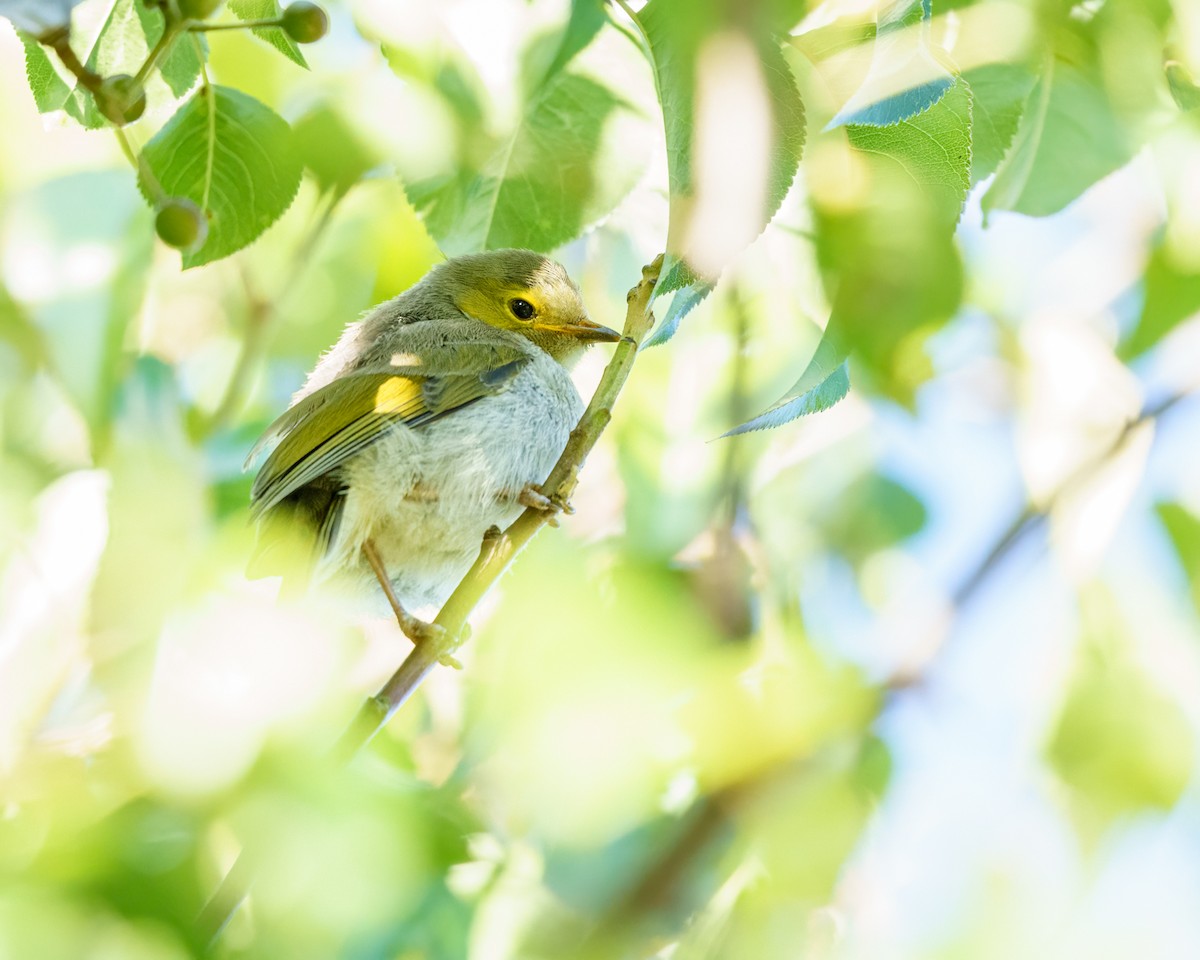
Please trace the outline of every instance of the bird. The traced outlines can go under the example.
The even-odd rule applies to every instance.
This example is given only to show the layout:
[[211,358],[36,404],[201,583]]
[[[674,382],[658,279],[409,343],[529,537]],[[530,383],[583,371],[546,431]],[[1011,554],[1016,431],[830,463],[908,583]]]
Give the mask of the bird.
[[457,256],[436,265],[417,284],[350,324],[316,364],[286,410],[266,429],[246,458],[246,468],[262,459],[251,488],[251,518],[257,522],[257,543],[246,572],[252,578],[282,574],[285,591],[294,592],[325,581],[388,601],[404,633],[417,643],[431,637],[436,626],[411,614],[413,608],[442,604],[473,563],[489,528],[507,526],[528,506],[554,513],[565,507],[538,487],[559,457],[584,408],[569,371],[592,343],[621,341],[623,335],[590,319],[579,289],[559,262],[530,250],[504,249]]

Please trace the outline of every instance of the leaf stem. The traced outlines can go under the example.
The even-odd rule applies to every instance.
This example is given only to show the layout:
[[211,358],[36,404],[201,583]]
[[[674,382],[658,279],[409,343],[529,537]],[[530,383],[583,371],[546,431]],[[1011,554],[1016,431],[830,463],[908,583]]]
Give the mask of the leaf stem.
[[190,21],[185,28],[189,33],[196,33],[246,29],[254,29],[266,27],[282,27],[283,21],[279,18],[263,18],[265,19],[247,20],[235,22],[213,23],[202,21]]
[[163,32],[134,77],[140,85],[144,85],[151,72],[168,52],[181,32],[183,24],[178,21],[167,20]]
[[135,153],[123,128],[114,126],[113,133],[124,155],[138,174],[143,183],[151,201],[156,205],[166,197],[166,193],[141,153]]
[[206,98],[207,108],[207,147],[205,173],[201,207],[205,214],[209,214],[209,204],[214,168],[216,132],[216,105],[214,92],[209,78],[203,49],[197,36],[193,35],[191,37],[201,67],[202,95]]
[[[655,75],[655,82],[657,88],[657,71],[649,37],[638,15],[630,6],[626,0],[614,0],[621,8],[637,29],[638,38],[630,37],[630,39],[635,39],[650,63]],[[630,36],[622,25],[614,21],[614,25]]]
[[83,64],[72,49],[69,42],[70,38],[69,26],[65,26],[50,32],[38,38],[41,43],[52,48],[63,64],[79,81],[85,88],[94,94],[102,82],[102,78]]

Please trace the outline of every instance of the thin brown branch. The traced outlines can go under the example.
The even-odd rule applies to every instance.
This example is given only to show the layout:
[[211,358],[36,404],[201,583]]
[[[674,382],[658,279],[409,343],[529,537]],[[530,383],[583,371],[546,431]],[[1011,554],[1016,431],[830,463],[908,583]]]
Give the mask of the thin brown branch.
[[83,64],[79,59],[70,45],[69,26],[64,26],[38,38],[41,43],[52,48],[65,67],[77,78],[81,85],[94,94],[102,82],[102,78]]
[[329,226],[334,210],[344,193],[332,193],[292,254],[287,274],[280,285],[275,299],[270,301],[263,299],[247,286],[247,320],[240,351],[222,397],[204,428],[207,433],[213,433],[232,421],[241,408],[252,377],[260,362],[271,323],[279,311],[282,302],[294,288],[300,276],[308,267],[317,244]]
[[[1107,447],[1081,464],[1067,476],[1041,505],[1026,501],[1014,515],[990,549],[961,581],[951,596],[954,610],[959,611],[971,601],[1013,549],[1043,527],[1055,508],[1119,454],[1135,431],[1145,423],[1158,420],[1178,404],[1196,391],[1192,388],[1179,391],[1143,408],[1139,414],[1126,422]],[[884,688],[893,691],[908,689],[922,684],[932,662],[946,650],[944,642],[927,654],[919,665],[900,670],[885,682]]]

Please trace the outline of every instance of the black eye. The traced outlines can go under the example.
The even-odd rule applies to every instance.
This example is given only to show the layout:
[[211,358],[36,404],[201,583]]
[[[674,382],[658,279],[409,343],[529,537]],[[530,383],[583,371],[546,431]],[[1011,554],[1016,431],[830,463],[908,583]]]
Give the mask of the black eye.
[[535,315],[535,309],[531,303],[524,299],[518,298],[509,301],[509,307],[514,316],[522,320],[529,320]]

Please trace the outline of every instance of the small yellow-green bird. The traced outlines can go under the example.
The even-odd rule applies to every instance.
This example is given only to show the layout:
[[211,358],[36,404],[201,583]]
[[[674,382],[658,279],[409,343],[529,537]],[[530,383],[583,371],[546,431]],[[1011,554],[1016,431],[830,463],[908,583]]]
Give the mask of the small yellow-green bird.
[[414,606],[442,603],[475,560],[487,528],[509,524],[525,506],[556,509],[537,487],[554,465],[583,409],[568,370],[592,342],[621,340],[621,335],[590,320],[578,289],[560,264],[532,251],[509,249],[457,257],[435,267],[416,285],[347,327],[335,346],[320,359],[286,412],[267,429],[247,458],[247,465],[271,447],[252,485],[252,514],[259,519],[259,542],[248,572],[251,576],[284,575],[285,583],[335,579],[377,591],[390,585],[404,631],[416,641],[428,635],[429,626],[406,612]]

